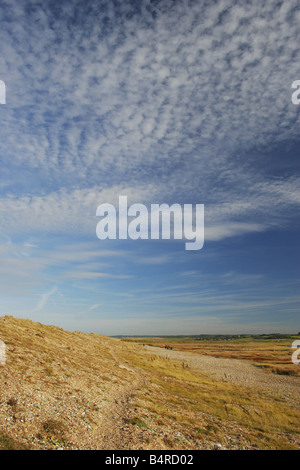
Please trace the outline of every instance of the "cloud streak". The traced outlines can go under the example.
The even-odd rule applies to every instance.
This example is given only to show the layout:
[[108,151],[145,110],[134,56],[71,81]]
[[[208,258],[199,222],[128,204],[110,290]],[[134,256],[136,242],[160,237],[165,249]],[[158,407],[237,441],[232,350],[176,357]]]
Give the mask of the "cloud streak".
[[53,287],[51,290],[41,295],[41,297],[37,305],[32,311],[34,313],[43,310],[43,309],[46,305],[50,297],[56,293],[57,289],[56,287]]

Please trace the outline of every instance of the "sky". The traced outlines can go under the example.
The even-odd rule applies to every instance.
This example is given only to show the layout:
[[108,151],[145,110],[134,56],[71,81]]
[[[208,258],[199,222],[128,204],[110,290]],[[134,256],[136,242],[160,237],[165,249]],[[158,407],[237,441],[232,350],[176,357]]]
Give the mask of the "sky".
[[[299,219],[300,187],[299,183],[300,107],[292,102],[293,82],[300,79],[300,6],[298,0],[249,0],[50,0],[0,1],[0,79],[5,85],[5,102],[0,108],[0,315],[11,315],[74,330],[111,335],[210,334],[299,332],[300,289]],[[95,231],[100,218],[95,215],[99,205],[110,204],[117,208],[120,196],[127,196],[129,205],[142,204],[150,210],[151,204],[204,204],[204,247],[198,250],[186,250],[183,239],[99,239]]]

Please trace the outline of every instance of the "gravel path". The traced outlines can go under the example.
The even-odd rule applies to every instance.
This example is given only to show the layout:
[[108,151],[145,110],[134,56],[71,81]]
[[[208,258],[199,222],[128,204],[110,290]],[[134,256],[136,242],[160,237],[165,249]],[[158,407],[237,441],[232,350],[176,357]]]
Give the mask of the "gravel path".
[[171,359],[183,362],[188,363],[191,368],[198,370],[217,379],[232,383],[263,390],[280,396],[284,398],[290,403],[300,408],[300,377],[277,375],[266,372],[253,365],[245,360],[219,358],[173,350],[166,350],[159,347],[145,346],[144,350],[150,353]]

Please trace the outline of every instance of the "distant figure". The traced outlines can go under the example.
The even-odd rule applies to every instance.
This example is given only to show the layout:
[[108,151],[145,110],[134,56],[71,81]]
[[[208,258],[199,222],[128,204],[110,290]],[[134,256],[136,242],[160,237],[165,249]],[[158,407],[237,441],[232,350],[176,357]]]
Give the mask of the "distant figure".
[[6,363],[5,348],[5,344],[4,342],[0,340],[0,365],[4,365]]

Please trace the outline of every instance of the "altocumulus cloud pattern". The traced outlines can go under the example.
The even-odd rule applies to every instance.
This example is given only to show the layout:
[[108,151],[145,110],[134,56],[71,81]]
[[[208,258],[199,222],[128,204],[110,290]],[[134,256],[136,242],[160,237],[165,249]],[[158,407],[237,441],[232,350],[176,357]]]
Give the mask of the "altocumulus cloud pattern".
[[[6,104],[0,107],[0,157],[1,276],[5,309],[25,314],[24,303],[34,316],[64,311],[80,326],[81,317],[89,318],[85,325],[95,326],[105,310],[112,318],[143,310],[143,324],[155,316],[159,306],[163,318],[186,316],[184,323],[192,332],[198,320],[211,331],[217,325],[252,324],[260,319],[268,330],[270,325],[294,325],[298,299],[294,289],[299,275],[289,262],[297,256],[292,234],[299,228],[299,108],[291,102],[292,82],[299,79],[299,1],[196,0],[176,1],[141,0],[59,1],[12,0],[0,2],[1,29],[0,78],[6,85]],[[118,204],[118,196],[128,196],[128,203],[205,204],[205,250],[193,258],[176,256],[178,244],[132,245],[102,244],[96,238],[96,208],[103,203]],[[57,313],[57,321],[68,325],[71,318]],[[287,316],[284,322],[279,314],[283,304]],[[276,245],[276,256],[265,251]],[[137,314],[128,325],[136,325]],[[123,302],[117,303],[116,290]],[[158,293],[156,288],[168,290]]]

